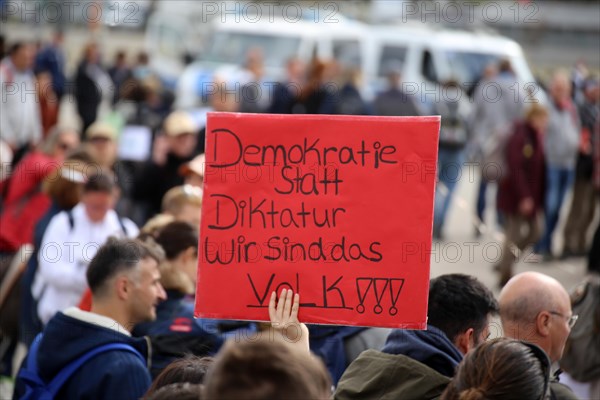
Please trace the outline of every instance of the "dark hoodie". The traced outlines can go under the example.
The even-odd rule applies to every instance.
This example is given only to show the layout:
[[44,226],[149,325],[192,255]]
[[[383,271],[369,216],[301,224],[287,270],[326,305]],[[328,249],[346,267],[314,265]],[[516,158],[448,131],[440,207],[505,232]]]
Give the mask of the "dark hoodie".
[[217,334],[216,321],[208,322],[204,320],[194,318],[194,304],[186,299],[184,294],[175,290],[167,290],[167,299],[159,304],[156,309],[157,318],[153,321],[136,325],[131,334],[137,337],[145,336],[149,337],[152,343],[152,366],[151,371],[152,377],[156,378],[168,364],[190,353],[199,356],[211,356],[217,353],[225,340]]
[[426,331],[408,330],[394,330],[389,336],[385,346],[382,351],[385,353],[392,354],[404,355],[429,367],[441,374],[450,377],[454,376],[455,368],[461,361],[463,356],[456,347],[441,330],[429,324]]
[[368,399],[391,400],[399,399],[408,400],[438,399],[450,381],[456,367],[461,360],[463,356],[442,331],[428,324],[427,331],[410,331],[396,330],[392,331],[382,352],[371,350],[363,352],[348,368],[340,380],[334,396],[335,400],[349,400]]
[[[80,400],[93,399],[119,400],[138,399],[144,395],[152,382],[147,368],[135,354],[126,351],[114,350],[101,353],[85,363],[63,386],[56,398],[61,399],[76,399]],[[39,373],[42,379],[49,381],[70,362],[95,348],[108,343],[125,343],[135,348],[147,360],[148,350],[146,340],[133,338],[114,329],[107,328],[72,317],[59,312],[48,323],[39,347],[38,358]],[[20,398],[24,392],[23,382],[16,380],[14,398]]]

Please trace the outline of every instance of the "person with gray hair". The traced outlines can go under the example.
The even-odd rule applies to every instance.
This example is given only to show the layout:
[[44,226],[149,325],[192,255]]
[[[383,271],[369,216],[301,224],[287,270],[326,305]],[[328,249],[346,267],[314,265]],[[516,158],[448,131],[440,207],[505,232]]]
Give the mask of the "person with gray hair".
[[[558,362],[562,356],[569,333],[577,320],[577,316],[572,313],[570,298],[566,290],[555,278],[539,273],[530,271],[519,274],[510,279],[501,292],[499,298],[500,314],[504,336],[529,342],[537,345],[544,350],[553,363]],[[558,375],[556,372],[550,386],[554,399],[574,399],[578,398],[565,386],[558,382]]]

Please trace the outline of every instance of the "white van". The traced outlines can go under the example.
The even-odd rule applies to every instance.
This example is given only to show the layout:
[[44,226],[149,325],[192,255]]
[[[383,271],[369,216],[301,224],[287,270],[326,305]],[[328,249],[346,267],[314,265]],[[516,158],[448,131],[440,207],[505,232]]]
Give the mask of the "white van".
[[235,82],[241,81],[242,66],[249,48],[261,48],[264,54],[266,81],[276,81],[283,78],[287,59],[295,57],[308,62],[315,56],[323,60],[334,59],[344,66],[358,67],[362,71],[363,83],[361,89],[367,100],[372,99],[373,94],[385,88],[386,66],[392,62],[401,66],[403,82],[417,86],[418,92],[434,90],[436,84],[452,79],[461,83],[466,90],[471,89],[487,64],[506,58],[511,61],[519,82],[518,90],[524,91],[530,89],[535,92],[537,98],[545,98],[537,87],[520,46],[514,41],[492,33],[439,29],[427,24],[411,23],[383,26],[372,26],[338,16],[338,23],[328,23],[303,20],[293,23],[280,18],[255,22],[229,20],[223,23],[219,20],[213,22],[207,45],[197,60],[186,68],[177,83],[177,108],[194,108],[200,106],[206,84],[211,82],[215,73]]
[[174,88],[185,67],[185,57],[194,57],[202,51],[209,33],[212,28],[210,23],[203,21],[207,18],[203,13],[203,1],[178,0],[156,1],[156,10],[148,17],[145,36],[145,47],[150,57],[150,66],[162,79],[167,86]]
[[257,22],[251,22],[243,18],[237,21],[232,17],[223,22],[219,19],[213,21],[212,29],[205,48],[196,61],[185,69],[177,85],[177,108],[188,108],[200,105],[203,92],[203,83],[211,82],[215,74],[236,82],[236,74],[241,74],[248,50],[259,47],[264,55],[265,81],[274,82],[284,78],[286,62],[293,57],[308,62],[314,57],[322,59],[335,59],[344,65],[352,65],[362,69],[364,49],[363,40],[367,32],[366,25],[337,16],[338,23],[315,22],[311,20],[300,20],[296,22],[290,22],[281,17],[274,17],[271,22],[265,18]]
[[480,78],[484,68],[489,64],[505,59],[509,60],[516,75],[518,83],[515,87],[524,96],[531,90],[536,98],[544,101],[545,97],[537,85],[523,53],[521,46],[512,40],[489,32],[440,29],[430,25],[418,23],[401,25],[375,26],[370,28],[369,33],[365,38],[364,74],[374,91],[384,90],[386,83],[386,66],[392,63],[401,65],[403,88],[412,93],[416,87],[419,93],[435,90],[435,85],[450,80],[458,81],[465,90],[470,91]]

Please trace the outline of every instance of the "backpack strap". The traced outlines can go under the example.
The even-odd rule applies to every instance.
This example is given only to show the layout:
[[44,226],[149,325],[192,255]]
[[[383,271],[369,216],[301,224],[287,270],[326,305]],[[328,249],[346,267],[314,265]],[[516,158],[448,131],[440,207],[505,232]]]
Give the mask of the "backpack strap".
[[[128,231],[126,227],[123,219],[121,215],[117,213],[117,218],[122,231],[127,238],[128,235]],[[75,223],[74,222],[74,218],[72,213],[72,209],[68,210],[67,211],[67,215],[69,223],[70,230],[71,232],[74,228]]]
[[99,354],[114,350],[127,351],[137,356],[144,366],[147,362],[138,351],[130,345],[123,343],[109,343],[95,348],[89,351],[62,368],[58,374],[47,384],[42,379],[38,374],[37,357],[39,346],[44,333],[39,333],[36,337],[30,349],[26,362],[26,368],[22,369],[19,374],[28,387],[39,387],[46,386],[52,397],[55,397],[61,388],[72,375],[88,361]]
[[37,360],[38,349],[44,333],[39,333],[35,338],[32,343],[28,354],[26,360],[25,367],[21,369],[19,373],[19,377],[24,381],[27,387],[40,387],[44,385],[44,383],[40,376],[38,375]]
[[69,224],[70,232],[72,232],[74,228],[74,217],[72,211],[72,209],[69,209],[66,211],[67,215]]
[[48,385],[49,392],[54,396],[55,396],[64,384],[73,374],[75,372],[88,361],[99,354],[114,350],[127,351],[134,354],[139,358],[143,365],[146,365],[146,361],[139,352],[130,345],[123,343],[110,343],[95,348],[81,356],[81,357],[73,361],[61,370],[52,380]]
[[118,212],[117,214],[117,218],[121,228],[123,232],[125,237],[128,237],[128,231],[126,227],[125,226],[124,221],[122,217]]

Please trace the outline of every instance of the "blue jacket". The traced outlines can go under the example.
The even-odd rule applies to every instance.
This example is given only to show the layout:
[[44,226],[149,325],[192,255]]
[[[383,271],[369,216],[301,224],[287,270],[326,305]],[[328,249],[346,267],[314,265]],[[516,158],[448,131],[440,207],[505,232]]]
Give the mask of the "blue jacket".
[[[84,364],[64,385],[58,395],[58,399],[100,400],[105,399],[136,400],[143,396],[151,384],[151,379],[148,369],[135,354],[126,351],[114,350],[99,354]],[[79,320],[59,312],[49,321],[40,344],[37,361],[40,377],[48,382],[64,367],[70,362],[97,347],[109,343],[124,343],[132,346],[146,359],[148,352],[146,340],[133,338],[113,330]],[[24,392],[23,382],[16,380],[15,387],[15,398],[19,398]]]
[[42,49],[36,56],[35,65],[36,70],[48,70],[52,76],[52,83],[55,93],[59,99],[65,94],[66,78],[64,71],[65,67],[65,57],[62,50],[52,45],[49,45]]
[[308,325],[309,333],[310,350],[321,358],[325,364],[333,380],[334,386],[338,382],[349,363],[346,358],[345,341],[349,338],[367,329],[363,327],[341,326],[313,325]]
[[194,319],[193,303],[185,298],[185,295],[180,292],[172,290],[167,290],[167,299],[158,305],[156,310],[157,320],[136,325],[133,331],[133,336],[148,336],[152,343],[152,362],[151,373],[154,378],[171,362],[187,354],[192,354],[200,356],[214,355],[220,348],[224,341],[218,333],[217,324],[200,319]]
[[382,351],[389,354],[398,354],[407,356],[431,368],[439,373],[448,377],[454,376],[456,366],[461,362],[463,355],[441,330],[431,325],[427,325],[427,330],[422,331],[414,330],[402,330],[396,329],[390,334]]

